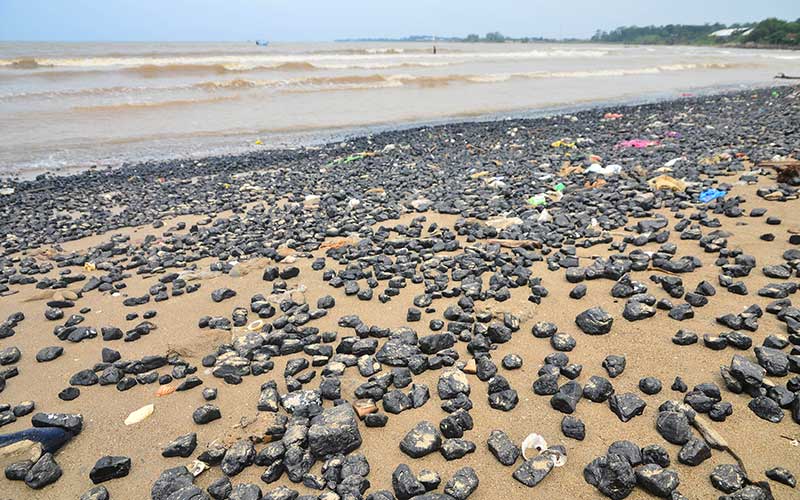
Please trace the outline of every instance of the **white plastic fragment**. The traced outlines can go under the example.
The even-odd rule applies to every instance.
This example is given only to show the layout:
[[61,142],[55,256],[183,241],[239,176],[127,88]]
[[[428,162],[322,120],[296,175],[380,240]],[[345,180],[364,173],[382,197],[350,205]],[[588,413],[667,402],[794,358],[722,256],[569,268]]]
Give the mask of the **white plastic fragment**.
[[614,164],[606,166],[601,166],[600,164],[594,163],[586,169],[586,172],[593,173],[598,173],[605,176],[614,175],[619,174],[622,170],[621,165]]

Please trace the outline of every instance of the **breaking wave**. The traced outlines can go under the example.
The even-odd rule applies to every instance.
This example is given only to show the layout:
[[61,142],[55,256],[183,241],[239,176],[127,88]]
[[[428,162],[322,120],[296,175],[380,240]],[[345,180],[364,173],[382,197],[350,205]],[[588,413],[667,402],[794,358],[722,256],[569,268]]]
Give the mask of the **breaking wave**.
[[598,58],[610,54],[610,50],[588,49],[568,49],[470,52],[464,51],[446,51],[434,56],[429,51],[420,49],[352,49],[354,50],[322,51],[294,54],[250,54],[210,56],[158,57],[137,56],[125,57],[114,56],[94,57],[32,58],[0,59],[0,69],[25,70],[35,70],[39,72],[131,71],[147,76],[155,76],[203,72],[217,73],[262,70],[291,71],[305,71],[321,69],[374,69],[398,67],[413,67],[442,66],[480,61],[499,61],[552,58]]
[[546,79],[593,78],[632,76],[694,70],[719,70],[732,68],[742,65],[729,63],[692,63],[655,66],[651,67],[557,72],[543,71],[537,72],[427,75],[373,73],[360,75],[307,76],[283,79],[263,79],[241,78],[214,80],[178,85],[155,87],[140,86],[136,87],[119,86],[62,90],[43,92],[25,92],[14,94],[0,95],[0,101],[36,97],[45,98],[69,96],[104,96],[167,92],[179,90],[200,90],[209,92],[263,88],[274,88],[292,92],[304,92],[403,87],[433,88],[447,86],[453,84],[490,84],[522,79],[538,80]]
[[[344,90],[356,85],[360,88],[375,88],[403,86],[434,87],[460,83],[486,84],[503,82],[516,79],[583,78],[596,78],[635,75],[658,74],[664,72],[685,71],[699,69],[727,69],[737,65],[731,64],[708,63],[710,64],[676,64],[642,68],[552,72],[501,73],[494,74],[472,75],[455,74],[447,75],[422,75],[400,74],[386,75],[382,74],[310,77],[282,80],[258,80],[242,79],[202,82],[194,86],[208,90],[256,88],[263,87],[325,87],[321,90],[331,89],[337,90],[340,85]],[[296,91],[313,91],[309,88],[300,88]]]

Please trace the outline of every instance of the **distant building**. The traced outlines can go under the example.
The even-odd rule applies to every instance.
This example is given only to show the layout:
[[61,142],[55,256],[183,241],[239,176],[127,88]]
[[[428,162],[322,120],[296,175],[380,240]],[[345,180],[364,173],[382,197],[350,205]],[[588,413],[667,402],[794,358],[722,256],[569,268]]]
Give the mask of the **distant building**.
[[733,36],[740,35],[744,36],[750,33],[754,29],[745,27],[746,28],[732,28],[722,29],[711,33],[707,36],[721,38],[727,38]]

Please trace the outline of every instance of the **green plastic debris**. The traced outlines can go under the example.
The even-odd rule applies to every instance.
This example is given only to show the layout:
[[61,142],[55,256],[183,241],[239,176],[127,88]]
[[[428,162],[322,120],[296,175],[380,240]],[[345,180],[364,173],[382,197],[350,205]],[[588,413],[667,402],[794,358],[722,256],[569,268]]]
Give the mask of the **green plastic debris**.
[[337,164],[348,163],[355,161],[360,160],[368,156],[373,156],[375,153],[361,152],[363,153],[358,153],[348,156],[344,158],[338,158],[332,161],[325,165],[327,167],[337,165]]
[[531,197],[527,200],[527,203],[532,206],[538,206],[546,204],[546,199],[545,195],[540,193]]
[[555,185],[554,189],[559,192],[562,192],[565,188],[566,187],[563,183],[559,182],[559,183]]

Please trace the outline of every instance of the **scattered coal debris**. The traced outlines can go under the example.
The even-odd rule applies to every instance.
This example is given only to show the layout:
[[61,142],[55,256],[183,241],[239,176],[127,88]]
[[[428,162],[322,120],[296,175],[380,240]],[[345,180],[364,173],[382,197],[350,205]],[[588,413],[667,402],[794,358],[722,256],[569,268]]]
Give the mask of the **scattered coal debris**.
[[[12,182],[13,194],[0,198],[0,296],[30,291],[53,334],[34,355],[12,345],[30,321],[17,312],[0,324],[0,390],[29,376],[16,367],[24,356],[34,356],[40,370],[54,370],[77,343],[103,344],[101,359],[68,375],[69,387],[53,388],[64,403],[100,390],[113,395],[152,384],[158,397],[184,391],[196,398],[190,428],[162,439],[161,455],[172,464],[150,483],[150,498],[279,499],[466,499],[482,486],[468,456],[485,446],[517,482],[534,489],[567,460],[567,445],[555,444],[529,456],[510,436],[513,428],[485,430],[471,412],[476,406],[516,416],[521,399],[546,396],[566,442],[581,447],[594,431],[577,408],[593,404],[624,425],[653,425],[663,441],[644,445],[618,440],[583,468],[584,481],[609,498],[624,499],[637,487],[660,498],[681,498],[679,473],[724,452],[738,463],[717,465],[710,474],[711,485],[732,498],[771,498],[771,483],[748,478],[737,453],[703,418],[718,422],[745,409],[769,423],[800,422],[800,311],[792,303],[800,261],[796,237],[776,238],[784,222],[768,214],[763,223],[774,227],[764,243],[787,245],[780,263],[745,253],[719,219],[761,220],[769,208],[745,209],[745,202],[782,203],[797,199],[800,179],[783,177],[777,184],[757,163],[794,152],[795,107],[782,114],[753,106],[789,97],[780,87],[619,109],[625,120],[609,122],[600,109],[563,117],[427,127],[360,138],[320,148],[262,152],[190,162],[145,163],[118,170],[94,170],[71,176]],[[676,325],[670,342],[682,347],[734,353],[716,378],[689,388],[678,373],[670,389],[683,400],[658,401],[663,381],[650,375],[631,385],[624,370],[640,361],[625,354],[620,338],[654,318],[682,324],[723,305],[724,314],[711,318],[724,331],[701,334]],[[158,305],[204,289],[193,298],[217,312],[196,318],[197,330],[231,337],[196,357],[177,350],[128,359],[120,345],[171,335]],[[6,477],[38,490],[54,483],[63,475],[55,454],[83,431],[83,415],[39,412],[31,416],[31,431],[41,431],[39,456],[7,465]],[[415,417],[397,446],[410,461],[393,467],[390,491],[372,488],[368,458],[359,452],[365,439],[403,414]],[[89,476],[83,498],[108,498],[116,480],[136,471],[137,456],[109,455],[97,458]],[[252,401],[240,404],[258,416],[258,432],[243,417],[235,440],[207,439],[233,417],[221,401],[231,385],[256,384]],[[370,323],[348,308],[342,296],[377,309],[406,298],[402,328]],[[583,311],[568,320],[548,311],[553,278],[568,282]],[[127,310],[126,326],[97,323],[86,304],[99,294],[117,301]],[[526,342],[554,351],[532,368],[531,390],[509,382],[532,365],[511,349]],[[0,406],[0,426],[11,425],[34,411],[34,402]],[[421,467],[434,452],[463,466],[446,476]],[[584,364],[583,342],[609,339],[602,363]],[[778,464],[764,474],[776,487],[796,487],[792,471]],[[103,234],[101,243],[82,251],[66,251],[63,243]],[[744,185],[765,181],[752,200],[734,194],[731,178]],[[139,240],[118,232],[141,225],[158,231]],[[785,332],[758,332],[767,314],[785,326]],[[261,485],[235,479],[249,467],[259,467]],[[194,479],[211,467],[218,476],[204,491]],[[251,273],[261,277],[258,292],[236,280]],[[653,139],[641,148],[621,142],[641,133]],[[312,298],[305,283],[319,281],[327,294]],[[537,314],[507,304],[520,295]],[[127,285],[146,279],[149,286],[131,294]],[[318,327],[323,317],[336,322],[336,332]],[[698,271],[717,274],[716,282],[696,279]],[[435,397],[421,378],[434,373]],[[185,216],[197,221],[167,226],[171,218]],[[224,287],[203,282],[221,276],[230,278]],[[439,216],[452,217],[452,225],[429,222]],[[608,256],[591,255],[593,247],[609,249]],[[710,188],[724,195],[703,202]],[[304,496],[288,483],[316,492]],[[757,287],[751,276],[771,280]],[[712,114],[714,126],[698,126]]]

